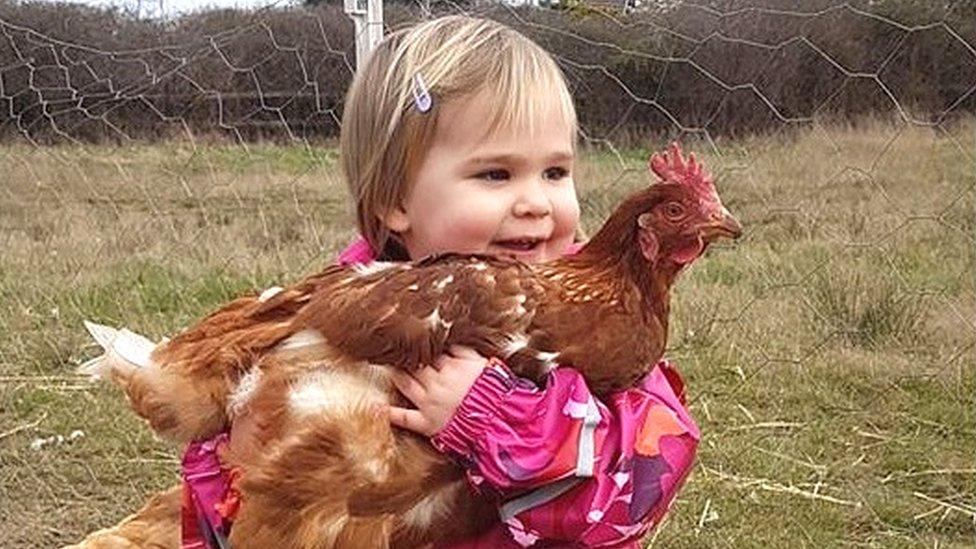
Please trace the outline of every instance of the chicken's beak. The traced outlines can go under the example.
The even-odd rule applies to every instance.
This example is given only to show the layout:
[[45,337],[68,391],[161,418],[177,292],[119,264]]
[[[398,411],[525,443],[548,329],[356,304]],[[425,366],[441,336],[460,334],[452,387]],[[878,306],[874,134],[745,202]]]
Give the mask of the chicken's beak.
[[735,239],[742,235],[742,226],[734,216],[723,206],[720,211],[712,215],[711,220],[703,225],[702,230],[704,238],[709,241],[724,237]]

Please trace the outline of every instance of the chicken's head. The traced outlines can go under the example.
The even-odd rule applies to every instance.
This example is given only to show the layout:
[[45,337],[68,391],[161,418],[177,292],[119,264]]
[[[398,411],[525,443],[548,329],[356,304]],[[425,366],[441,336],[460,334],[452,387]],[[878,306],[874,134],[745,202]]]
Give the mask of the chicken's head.
[[646,210],[639,214],[637,218],[639,244],[644,258],[653,264],[664,260],[680,267],[688,264],[701,255],[710,243],[720,238],[737,238],[741,233],[741,225],[722,204],[710,175],[696,159],[692,152],[686,159],[677,143],[672,143],[666,152],[653,155],[649,161],[649,168],[660,181],[646,190]]

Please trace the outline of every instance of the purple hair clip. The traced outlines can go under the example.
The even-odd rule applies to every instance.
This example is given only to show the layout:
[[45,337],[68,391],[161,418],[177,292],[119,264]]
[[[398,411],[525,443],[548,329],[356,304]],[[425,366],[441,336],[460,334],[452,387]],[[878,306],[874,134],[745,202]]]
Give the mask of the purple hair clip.
[[432,98],[420,73],[414,74],[412,91],[414,98],[414,104],[417,110],[421,113],[426,113],[432,108]]

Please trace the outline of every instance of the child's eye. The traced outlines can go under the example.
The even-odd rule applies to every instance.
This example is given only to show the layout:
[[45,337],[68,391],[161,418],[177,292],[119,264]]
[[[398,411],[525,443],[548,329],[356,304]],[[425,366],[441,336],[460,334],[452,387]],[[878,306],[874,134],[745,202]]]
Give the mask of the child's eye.
[[508,171],[503,169],[494,169],[490,170],[487,170],[476,175],[475,178],[489,181],[503,181],[509,179],[510,175]]
[[560,180],[565,178],[569,176],[569,172],[566,168],[560,167],[553,167],[547,169],[544,173],[545,178],[548,180]]

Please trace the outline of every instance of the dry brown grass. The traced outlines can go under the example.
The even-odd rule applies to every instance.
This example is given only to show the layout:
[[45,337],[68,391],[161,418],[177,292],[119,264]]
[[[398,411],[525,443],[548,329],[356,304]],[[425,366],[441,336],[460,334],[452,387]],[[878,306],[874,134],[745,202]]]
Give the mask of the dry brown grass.
[[[678,284],[670,352],[684,371],[704,437],[697,469],[653,543],[661,547],[972,546],[976,537],[976,420],[973,415],[976,344],[976,193],[976,123],[939,131],[875,123],[854,128],[817,126],[799,133],[716,144],[690,143],[720,177],[720,191],[748,229],[744,241],[714,250]],[[0,369],[0,455],[3,495],[0,499],[0,547],[38,547],[70,542],[129,513],[151,493],[176,480],[176,449],[158,441],[127,411],[118,393],[76,377],[73,367],[95,353],[80,323],[86,318],[129,327],[156,337],[171,333],[240,292],[294,279],[329,261],[352,234],[343,188],[335,174],[334,150],[165,143],[131,148],[69,147],[48,148],[6,147],[0,150]],[[642,150],[619,155],[593,152],[584,157],[578,178],[588,227],[594,228],[620,196],[644,182]],[[77,431],[85,436],[32,450],[32,441]]]

